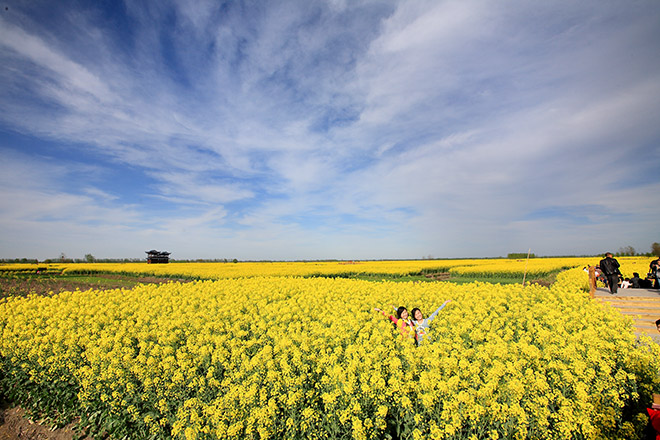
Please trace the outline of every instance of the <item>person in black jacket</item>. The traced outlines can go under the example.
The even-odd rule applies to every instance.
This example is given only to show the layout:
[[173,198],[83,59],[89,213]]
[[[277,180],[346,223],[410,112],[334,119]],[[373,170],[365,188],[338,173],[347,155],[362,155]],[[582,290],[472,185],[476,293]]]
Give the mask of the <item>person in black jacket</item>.
[[638,273],[634,272],[633,275],[633,276],[630,280],[632,286],[630,287],[635,288],[640,288],[640,282],[641,280]]
[[599,265],[601,269],[607,280],[608,286],[612,295],[617,293],[619,277],[622,275],[619,269],[620,265],[616,259],[614,259],[612,253],[609,252],[605,254],[605,258],[600,261]]
[[650,269],[652,277],[655,278],[655,288],[660,288],[660,257],[650,262]]

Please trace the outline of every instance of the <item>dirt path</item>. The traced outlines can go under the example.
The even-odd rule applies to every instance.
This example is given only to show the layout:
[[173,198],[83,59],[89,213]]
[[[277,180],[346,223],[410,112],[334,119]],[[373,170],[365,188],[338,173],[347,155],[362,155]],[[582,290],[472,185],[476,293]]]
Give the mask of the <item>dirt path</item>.
[[92,276],[99,281],[93,282],[87,282],[65,277],[46,275],[42,277],[37,276],[16,278],[6,277],[0,277],[0,298],[12,296],[25,296],[29,293],[40,295],[47,295],[56,294],[65,291],[74,291],[77,289],[83,291],[91,289],[100,290],[104,290],[122,288],[132,288],[139,284],[150,284],[155,283],[159,284],[176,281],[177,282],[190,282],[190,279],[184,279],[162,278],[151,276],[128,276],[117,274],[95,274]]
[[[73,425],[68,425],[60,429],[54,429],[42,424],[36,423],[30,420],[25,416],[25,412],[20,408],[8,408],[0,407],[0,440],[71,440],[80,438],[78,434],[73,430]],[[83,439],[92,440],[87,438]]]

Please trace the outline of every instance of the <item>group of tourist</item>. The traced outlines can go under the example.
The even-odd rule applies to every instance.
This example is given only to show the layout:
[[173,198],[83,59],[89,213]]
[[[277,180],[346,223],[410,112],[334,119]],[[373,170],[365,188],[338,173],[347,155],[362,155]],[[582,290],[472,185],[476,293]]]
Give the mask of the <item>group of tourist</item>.
[[[660,256],[652,261],[649,266],[649,272],[646,279],[641,279],[638,273],[633,273],[633,277],[624,279],[619,269],[620,266],[617,260],[613,258],[612,254],[608,252],[596,268],[596,276],[607,284],[612,294],[616,294],[618,287],[625,288],[656,288],[660,289]],[[660,318],[655,323],[657,329],[660,333]]]
[[640,278],[639,273],[634,272],[632,278],[624,278],[619,269],[620,265],[609,251],[595,269],[596,278],[606,284],[612,294],[616,294],[619,288],[660,288],[660,257],[652,261],[649,266],[649,272],[646,278]]
[[392,321],[396,326],[404,339],[408,339],[412,340],[418,345],[422,343],[424,339],[428,334],[430,323],[435,319],[438,314],[451,300],[447,300],[427,318],[423,318],[423,314],[419,308],[415,308],[409,313],[406,307],[402,306],[393,309],[396,311],[396,315],[390,315],[378,308],[374,308],[374,310],[381,313]]

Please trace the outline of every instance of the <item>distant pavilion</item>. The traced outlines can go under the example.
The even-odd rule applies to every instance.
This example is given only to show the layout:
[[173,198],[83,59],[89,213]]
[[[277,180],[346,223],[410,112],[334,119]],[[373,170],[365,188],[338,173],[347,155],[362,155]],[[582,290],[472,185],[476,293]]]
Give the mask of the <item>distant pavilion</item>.
[[151,250],[149,251],[145,251],[147,254],[147,264],[164,264],[169,263],[169,256],[171,253],[164,251]]

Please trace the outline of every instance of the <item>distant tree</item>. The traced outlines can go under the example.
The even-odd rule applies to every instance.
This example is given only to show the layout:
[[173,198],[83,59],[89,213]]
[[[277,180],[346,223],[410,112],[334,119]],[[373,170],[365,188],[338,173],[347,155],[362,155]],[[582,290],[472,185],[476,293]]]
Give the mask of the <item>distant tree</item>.
[[634,247],[630,246],[627,246],[620,248],[618,254],[622,256],[635,256],[636,254]]
[[233,263],[237,263],[238,261],[235,257],[232,261]]
[[91,263],[95,262],[96,260],[96,258],[91,254],[85,254],[84,258],[86,262]]
[[651,246],[651,250],[653,255],[658,256],[660,256],[660,243],[654,242]]
[[[508,253],[507,255],[507,259],[526,259],[528,255],[528,253]],[[536,255],[532,253],[530,253],[529,256],[529,258],[536,258]]]

